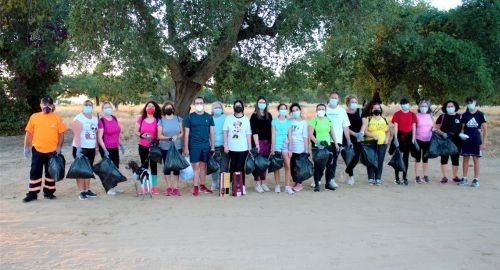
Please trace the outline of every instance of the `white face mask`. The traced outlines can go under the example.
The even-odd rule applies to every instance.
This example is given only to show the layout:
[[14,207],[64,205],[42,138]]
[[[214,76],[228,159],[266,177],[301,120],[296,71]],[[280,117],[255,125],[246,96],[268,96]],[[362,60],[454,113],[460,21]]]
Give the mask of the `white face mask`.
[[317,116],[320,117],[324,117],[326,112],[324,110],[320,110],[317,112]]
[[204,110],[204,105],[200,104],[199,104],[195,105],[195,107],[196,111],[201,112]]

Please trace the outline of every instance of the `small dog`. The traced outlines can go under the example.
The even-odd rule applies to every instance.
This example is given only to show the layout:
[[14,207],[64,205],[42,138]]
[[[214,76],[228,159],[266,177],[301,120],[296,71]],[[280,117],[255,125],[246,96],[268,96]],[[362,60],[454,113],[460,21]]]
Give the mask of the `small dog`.
[[[135,184],[136,184],[136,189],[137,195],[141,195],[143,191],[144,183],[147,182],[151,184],[150,180],[151,172],[148,168],[147,170],[144,166],[140,166],[134,161],[132,160],[127,163],[126,169],[130,169],[133,173],[132,178]],[[138,187],[137,184],[138,184],[140,185]]]

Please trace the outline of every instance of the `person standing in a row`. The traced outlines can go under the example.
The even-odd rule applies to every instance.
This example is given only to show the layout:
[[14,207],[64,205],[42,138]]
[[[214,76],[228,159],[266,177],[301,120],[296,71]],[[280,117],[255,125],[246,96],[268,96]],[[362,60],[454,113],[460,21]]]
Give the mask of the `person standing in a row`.
[[[259,154],[268,159],[271,151],[271,129],[272,115],[268,111],[268,105],[266,100],[263,96],[259,96],[256,103],[255,110],[250,119],[250,124],[252,132],[253,141],[252,146],[256,147]],[[270,191],[269,187],[265,184],[266,176],[266,172],[262,172],[261,174],[257,175],[253,174],[255,182],[255,188],[256,192],[261,193]]]
[[[355,95],[350,95],[346,97],[346,104],[347,108],[346,110],[348,118],[350,124],[349,128],[350,140],[353,146],[354,153],[354,157],[350,163],[346,165],[345,173],[347,173],[349,177],[347,183],[349,185],[354,185],[355,181],[353,176],[355,167],[358,163],[360,158],[361,152],[361,146],[360,142],[364,136],[364,132],[361,130],[362,126],[362,120],[363,114],[362,109],[358,108],[358,101]],[[347,143],[348,141],[344,134],[343,143],[343,147],[348,147]]]
[[[433,121],[431,114],[430,105],[429,101],[426,99],[422,99],[419,103],[419,111],[416,115],[417,119],[415,136],[417,144],[419,145],[420,150],[415,153],[415,164],[414,168],[415,174],[415,182],[419,184],[424,182],[429,184],[430,180],[427,174],[428,166],[428,153],[432,136],[432,132],[434,128]],[[422,177],[419,175],[418,171],[420,163],[422,163]]]
[[460,108],[458,102],[451,100],[447,100],[442,106],[442,110],[443,114],[439,116],[436,120],[436,128],[443,138],[450,138],[455,145],[456,145],[459,152],[450,156],[441,156],[441,170],[442,176],[441,183],[444,184],[448,182],[447,172],[447,168],[448,160],[451,159],[452,167],[452,180],[456,183],[460,182],[460,178],[458,176],[458,172],[460,153],[462,142],[459,136],[462,127],[461,120],[461,115],[457,113]]
[[298,103],[293,103],[290,107],[290,111],[293,117],[290,121],[289,138],[289,155],[291,155],[291,161],[290,159],[292,179],[295,183],[292,189],[295,192],[301,191],[303,188],[302,181],[298,180],[295,173],[296,164],[296,160],[301,154],[305,153],[309,153],[308,148],[309,144],[308,139],[308,125],[307,121],[302,118],[301,108]]
[[[286,104],[282,103],[278,105],[278,117],[273,119],[271,123],[272,143],[272,150],[273,154],[277,155],[281,155],[284,161],[285,185],[285,193],[292,195],[295,193],[290,185],[291,174],[290,169],[290,157],[288,153],[288,148],[289,142],[288,135],[291,122],[287,117],[288,113],[288,108]],[[275,183],[275,193],[281,193],[280,180],[280,170],[276,170],[274,173]]]
[[416,124],[417,120],[416,115],[410,111],[410,106],[409,102],[407,98],[402,98],[400,102],[401,110],[397,111],[394,115],[392,119],[392,123],[394,124],[394,138],[393,142],[394,146],[399,148],[403,156],[403,160],[406,168],[406,172],[403,172],[403,180],[402,182],[399,176],[399,171],[395,170],[395,178],[394,183],[399,185],[403,184],[408,186],[407,172],[410,169],[408,168],[409,162],[409,157],[410,151],[412,146],[415,142]]
[[219,101],[212,102],[212,115],[214,123],[214,127],[215,149],[214,158],[219,165],[219,170],[211,174],[212,180],[212,185],[211,187],[212,191],[219,190],[219,178],[221,172],[228,172],[228,165],[229,159],[227,154],[224,150],[224,132],[223,128],[226,117],[224,113],[224,108],[223,104]]

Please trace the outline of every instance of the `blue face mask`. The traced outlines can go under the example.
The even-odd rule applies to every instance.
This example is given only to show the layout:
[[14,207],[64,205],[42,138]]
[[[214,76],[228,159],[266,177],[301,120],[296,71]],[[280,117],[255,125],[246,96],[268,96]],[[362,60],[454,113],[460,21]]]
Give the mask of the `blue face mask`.
[[112,113],[112,108],[106,107],[108,108],[104,108],[103,110],[104,114],[109,115],[113,114]]
[[93,107],[91,106],[85,105],[83,109],[83,113],[88,114],[92,113]]
[[258,109],[261,110],[266,110],[264,109],[268,106],[264,103],[258,103]]
[[287,115],[288,111],[289,110],[283,109],[281,110],[279,110],[279,115],[283,117]]
[[452,114],[455,113],[455,108],[453,107],[447,107],[446,110],[448,114]]
[[220,116],[222,113],[222,109],[220,108],[214,108],[214,114],[218,116]]
[[297,119],[298,118],[300,117],[301,113],[300,111],[294,111],[293,113],[292,111],[292,116]]
[[402,104],[401,107],[403,111],[409,111],[410,107],[410,105],[408,104]]
[[338,99],[334,98],[330,98],[329,100],[329,104],[333,106],[339,105],[338,104]]
[[350,109],[352,110],[356,110],[358,108],[358,104],[356,103],[350,103]]
[[475,103],[469,103],[468,105],[467,103],[467,108],[472,111],[473,110],[475,109]]

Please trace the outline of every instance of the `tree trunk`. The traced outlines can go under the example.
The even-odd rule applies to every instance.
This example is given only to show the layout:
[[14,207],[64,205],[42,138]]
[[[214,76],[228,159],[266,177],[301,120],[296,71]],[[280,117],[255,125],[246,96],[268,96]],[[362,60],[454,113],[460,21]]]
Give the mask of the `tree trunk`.
[[191,81],[186,80],[182,81],[176,81],[175,83],[176,89],[175,94],[175,100],[176,110],[177,114],[183,117],[189,114],[193,101],[197,95],[200,91],[202,87],[200,84]]

